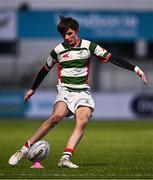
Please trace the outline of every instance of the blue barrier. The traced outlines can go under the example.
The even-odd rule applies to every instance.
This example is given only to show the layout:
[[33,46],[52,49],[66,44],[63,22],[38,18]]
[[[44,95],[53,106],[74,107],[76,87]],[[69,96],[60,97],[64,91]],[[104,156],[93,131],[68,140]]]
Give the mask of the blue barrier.
[[6,92],[1,91],[0,94],[0,117],[23,117],[24,115],[24,111],[25,113],[26,108],[28,108],[28,106],[24,106],[23,95],[23,93],[21,91],[17,92],[6,91]]
[[141,38],[147,39],[153,41],[153,25],[152,21],[153,17],[153,12],[148,12],[118,11],[114,12],[110,11],[88,12],[90,11],[81,12],[77,11],[73,12],[69,11],[69,12],[63,11],[65,12],[51,11],[28,11],[24,12],[19,12],[18,17],[18,37],[21,38],[61,38],[57,31],[56,26],[58,21],[58,17],[61,13],[66,16],[71,16],[75,18],[79,21],[80,25],[80,35],[84,38],[98,40],[103,40],[107,41],[111,40],[133,40]]

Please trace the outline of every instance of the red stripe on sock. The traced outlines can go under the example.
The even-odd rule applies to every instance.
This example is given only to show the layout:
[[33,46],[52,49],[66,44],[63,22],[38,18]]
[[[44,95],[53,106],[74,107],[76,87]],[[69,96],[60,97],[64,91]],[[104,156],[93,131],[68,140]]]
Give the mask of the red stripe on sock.
[[65,152],[69,152],[73,154],[73,151],[75,151],[71,148],[67,148],[63,151]]
[[23,145],[26,146],[28,148],[29,148],[33,145],[31,144],[29,144],[27,140],[26,143]]
[[28,149],[29,147],[28,142],[27,142],[23,145],[26,146]]

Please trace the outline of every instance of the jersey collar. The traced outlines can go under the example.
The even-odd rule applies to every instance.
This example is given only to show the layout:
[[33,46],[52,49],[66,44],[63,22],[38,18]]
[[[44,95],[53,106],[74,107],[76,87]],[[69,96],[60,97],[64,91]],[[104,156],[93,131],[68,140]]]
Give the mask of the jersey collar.
[[63,41],[62,45],[65,46],[63,47],[67,49],[68,48],[74,48],[82,46],[81,45],[82,39],[78,39],[78,42],[73,46],[69,46],[65,43]]

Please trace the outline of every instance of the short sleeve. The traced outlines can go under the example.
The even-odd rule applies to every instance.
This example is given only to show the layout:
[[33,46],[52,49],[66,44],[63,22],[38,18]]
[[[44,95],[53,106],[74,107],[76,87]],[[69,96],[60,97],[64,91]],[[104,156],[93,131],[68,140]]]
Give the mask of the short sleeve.
[[99,45],[95,43],[91,43],[90,47],[88,48],[91,49],[92,54],[93,54],[102,60],[103,62],[107,62],[108,60],[112,55],[112,54],[107,51],[107,50],[103,48]]

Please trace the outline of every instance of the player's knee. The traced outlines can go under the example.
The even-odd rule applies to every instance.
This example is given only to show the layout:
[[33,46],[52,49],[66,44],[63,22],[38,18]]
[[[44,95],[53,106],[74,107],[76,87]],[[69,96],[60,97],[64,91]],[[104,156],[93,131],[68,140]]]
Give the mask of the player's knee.
[[83,131],[85,128],[88,122],[89,121],[83,118],[80,118],[79,121],[79,123],[77,123],[77,128],[81,131]]
[[55,113],[57,114],[53,114],[51,118],[51,127],[55,127],[62,118],[63,116],[59,114]]
[[54,121],[57,121],[63,118],[63,116],[59,113],[53,113],[52,118]]

